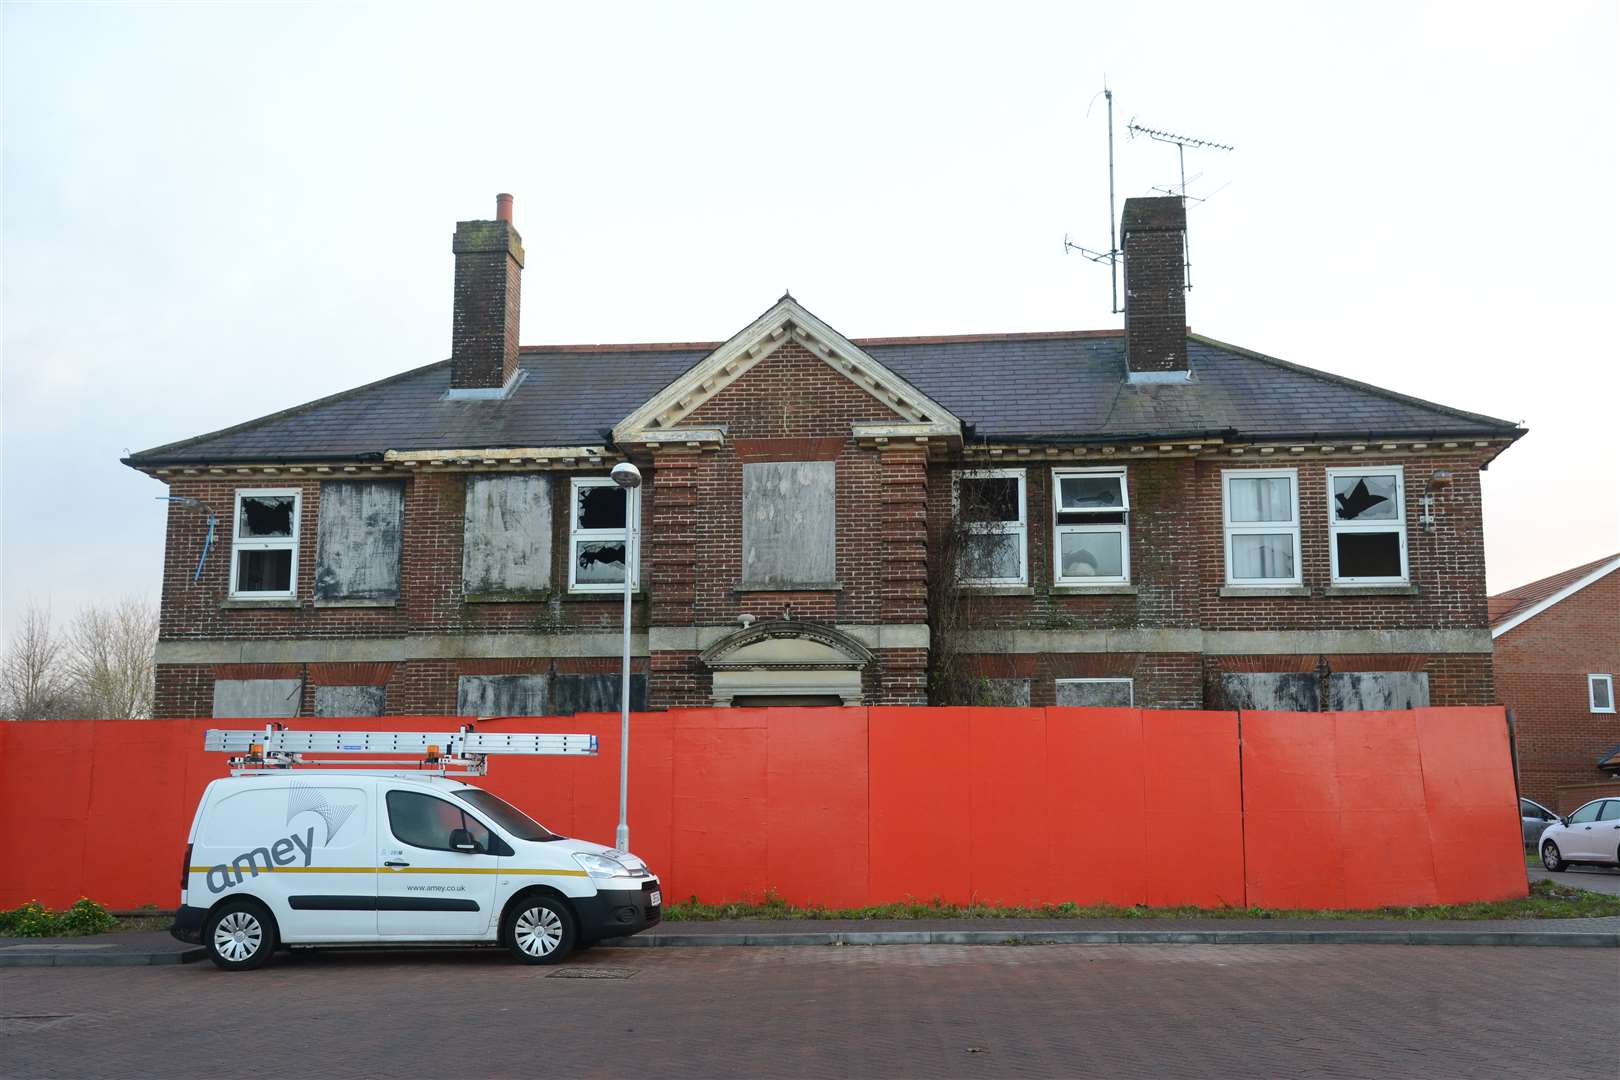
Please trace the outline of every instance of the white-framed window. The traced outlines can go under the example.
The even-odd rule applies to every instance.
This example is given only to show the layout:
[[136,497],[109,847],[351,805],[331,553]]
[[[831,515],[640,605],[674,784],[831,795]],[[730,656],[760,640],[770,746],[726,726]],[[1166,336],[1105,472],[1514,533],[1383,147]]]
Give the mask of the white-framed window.
[[1302,584],[1300,560],[1300,518],[1297,470],[1291,469],[1222,470],[1223,514],[1226,575],[1229,585],[1285,586]]
[[1400,465],[1371,468],[1332,468],[1326,469],[1332,582],[1353,584],[1406,583],[1408,572],[1403,470]]
[[[608,477],[571,478],[568,561],[568,589],[573,592],[623,592],[627,541],[627,492]],[[638,567],[632,574],[633,587],[639,587]],[[639,517],[639,497],[636,501]]]
[[1128,583],[1130,579],[1129,502],[1126,469],[1120,468],[1054,469],[1052,474],[1054,583],[1060,584]]
[[299,489],[243,489],[235,492],[229,594],[232,598],[255,599],[288,598],[296,595],[301,495]]
[[953,474],[953,502],[956,520],[960,525],[961,550],[958,556],[957,577],[962,584],[994,586],[1023,586],[1028,584],[1026,484],[1025,470],[1014,469],[961,470]]
[[1087,677],[1055,680],[1057,705],[1073,707],[1134,707],[1134,680],[1128,677]]
[[1616,707],[1614,695],[1613,678],[1612,674],[1588,674],[1588,682],[1590,711],[1594,713],[1616,713]]

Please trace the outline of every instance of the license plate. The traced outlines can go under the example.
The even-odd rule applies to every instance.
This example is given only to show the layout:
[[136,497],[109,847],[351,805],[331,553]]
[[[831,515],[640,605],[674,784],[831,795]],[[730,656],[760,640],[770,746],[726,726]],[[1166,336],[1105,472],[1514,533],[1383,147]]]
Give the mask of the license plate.
[[650,904],[653,906],[661,906],[661,890],[654,890],[650,896]]

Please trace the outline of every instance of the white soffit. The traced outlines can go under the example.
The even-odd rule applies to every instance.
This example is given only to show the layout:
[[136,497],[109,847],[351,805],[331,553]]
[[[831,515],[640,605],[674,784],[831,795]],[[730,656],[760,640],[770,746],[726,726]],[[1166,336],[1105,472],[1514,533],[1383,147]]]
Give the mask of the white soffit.
[[797,342],[897,415],[909,435],[961,437],[961,423],[955,416],[802,307],[787,294],[758,319],[707,356],[613,428],[614,443],[642,442],[681,423],[684,419],[786,343]]
[[1491,631],[1492,639],[1497,638],[1586,587],[1620,568],[1620,556],[1610,560],[1588,574],[1495,627]]

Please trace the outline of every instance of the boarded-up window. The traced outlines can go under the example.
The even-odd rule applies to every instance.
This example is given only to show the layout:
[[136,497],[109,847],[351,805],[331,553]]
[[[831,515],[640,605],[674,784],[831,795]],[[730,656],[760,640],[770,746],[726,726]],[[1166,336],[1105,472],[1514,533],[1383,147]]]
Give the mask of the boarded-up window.
[[401,549],[404,519],[404,490],[402,481],[330,481],[322,484],[317,536],[315,599],[391,602],[399,597]]
[[986,678],[981,681],[981,692],[979,696],[983,705],[994,707],[1029,707],[1031,702],[1031,693],[1030,680],[1021,678]]
[[458,681],[457,714],[471,716],[533,716],[546,714],[547,696],[547,679],[545,675],[462,675]]
[[1315,712],[1321,709],[1319,676],[1310,672],[1286,673],[1223,673],[1221,677],[1223,691],[1228,708],[1301,712]]
[[1056,680],[1056,702],[1059,706],[1080,707],[1129,707],[1133,705],[1133,681],[1128,678],[1078,678]]
[[1330,674],[1328,681],[1328,708],[1332,711],[1394,710],[1427,707],[1429,703],[1429,682],[1427,672],[1346,672]]
[[836,577],[835,463],[830,461],[753,463],[743,465],[743,583],[750,585],[786,585],[831,583]]
[[534,593],[549,589],[551,577],[552,524],[550,479],[543,475],[513,474],[509,475],[469,476],[466,483],[463,559],[464,588],[467,595],[499,593]]
[[314,714],[319,717],[361,717],[380,716],[385,714],[386,694],[385,687],[380,685],[336,686],[315,686],[314,705]]
[[222,718],[270,718],[291,717],[299,715],[302,679],[283,679],[215,680],[212,716]]
[[[621,674],[561,674],[551,677],[549,715],[566,716],[581,712],[619,712],[620,706]],[[646,676],[641,674],[631,674],[630,702],[632,711],[645,711],[647,697]]]

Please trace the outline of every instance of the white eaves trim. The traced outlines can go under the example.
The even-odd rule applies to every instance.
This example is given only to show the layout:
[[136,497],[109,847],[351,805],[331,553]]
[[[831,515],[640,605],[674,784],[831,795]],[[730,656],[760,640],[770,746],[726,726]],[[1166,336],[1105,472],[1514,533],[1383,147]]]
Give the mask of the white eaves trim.
[[1497,638],[1586,587],[1620,568],[1620,557],[1616,557],[1598,568],[1594,571],[1497,626],[1492,628],[1491,635],[1493,639]]
[[615,444],[646,442],[669,430],[786,343],[797,342],[893,412],[911,435],[961,437],[961,422],[945,408],[874,359],[787,294],[758,319],[715,350],[614,427],[612,434]]

